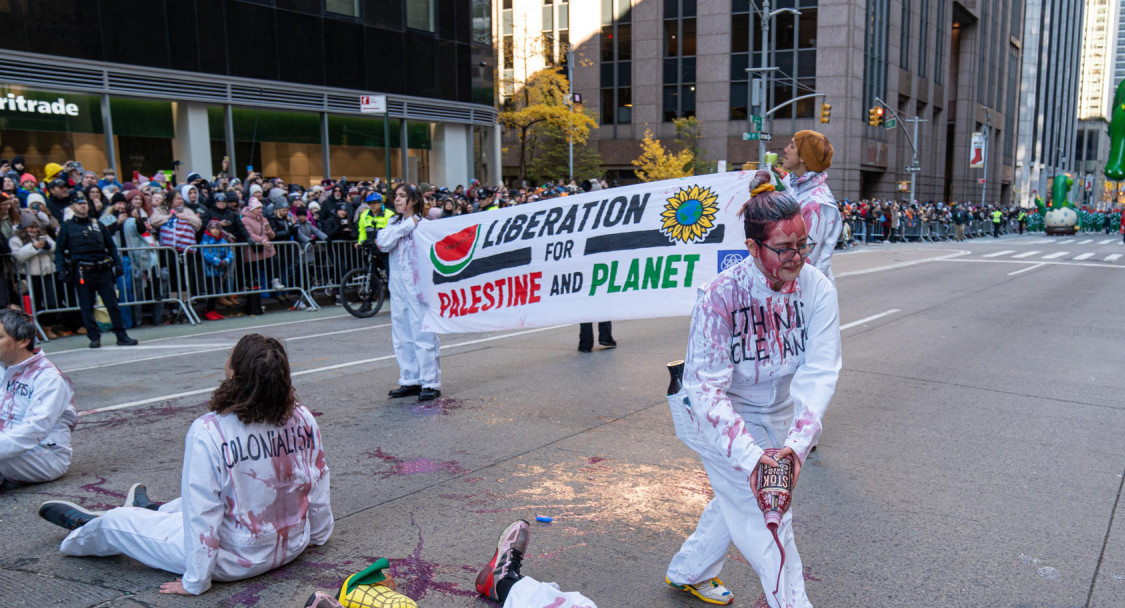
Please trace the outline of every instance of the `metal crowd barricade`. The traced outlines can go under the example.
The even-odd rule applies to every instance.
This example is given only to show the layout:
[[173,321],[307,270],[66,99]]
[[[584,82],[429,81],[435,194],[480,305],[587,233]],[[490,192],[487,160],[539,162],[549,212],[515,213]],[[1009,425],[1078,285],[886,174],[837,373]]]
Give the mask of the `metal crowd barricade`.
[[921,226],[919,221],[913,220],[908,221],[904,218],[902,222],[903,231],[902,236],[903,240],[921,241]]
[[356,247],[356,241],[333,241],[329,242],[317,241],[306,244],[303,250],[308,281],[306,288],[309,294],[319,291],[325,291],[337,289],[343,277],[349,270],[363,266],[367,263],[360,249]]
[[[160,315],[165,304],[176,304],[194,326],[198,322],[184,298],[185,293],[182,276],[169,270],[178,268],[179,260],[177,252],[171,247],[156,246],[136,248],[118,248],[127,269],[126,276],[115,279],[115,287],[119,308],[131,307],[137,313],[141,305],[152,305],[156,308],[154,314]],[[21,280],[26,280],[31,312],[39,337],[44,343],[48,340],[39,320],[40,315],[74,312],[79,312],[78,298],[74,286],[57,281],[57,273],[40,277],[29,275],[29,262],[18,266]]]
[[281,292],[297,292],[308,307],[313,310],[319,310],[318,306],[307,290],[308,280],[306,258],[300,244],[293,241],[270,242],[274,250],[273,256],[262,259],[254,259],[265,252],[265,247],[254,243],[239,243],[201,244],[188,247],[181,256],[181,274],[187,289],[189,302],[225,297],[254,294],[271,294]]

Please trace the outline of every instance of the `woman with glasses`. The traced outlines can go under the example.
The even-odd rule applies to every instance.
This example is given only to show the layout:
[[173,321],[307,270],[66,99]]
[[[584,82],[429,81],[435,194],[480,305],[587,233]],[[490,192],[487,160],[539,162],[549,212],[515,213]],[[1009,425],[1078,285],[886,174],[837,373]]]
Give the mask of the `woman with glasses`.
[[758,464],[778,465],[775,459],[763,453],[768,448],[780,449],[775,458],[792,457],[792,482],[795,487],[803,463],[821,431],[821,420],[833,395],[842,360],[836,289],[824,274],[805,261],[816,245],[808,236],[800,205],[787,195],[775,191],[768,171],[758,171],[752,182],[751,198],[741,209],[749,257],[719,274],[701,288],[693,311],[681,391],[674,399],[687,407],[672,407],[677,435],[701,457],[716,496],[703,511],[698,526],[671,561],[665,582],[712,604],[729,604],[734,597],[718,578],[732,540],[759,575],[769,606],[811,607],[805,592],[801,559],[796,549],[792,526],[793,508],[782,519],[777,535],[785,551],[784,561],[756,503]]

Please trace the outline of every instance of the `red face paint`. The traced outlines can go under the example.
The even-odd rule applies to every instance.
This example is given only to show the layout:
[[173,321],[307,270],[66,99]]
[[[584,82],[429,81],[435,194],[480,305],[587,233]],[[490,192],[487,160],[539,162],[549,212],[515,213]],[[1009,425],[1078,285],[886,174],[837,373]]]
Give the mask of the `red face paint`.
[[[784,286],[797,278],[804,264],[805,258],[797,256],[790,260],[784,262],[777,253],[759,244],[756,257],[758,267],[770,282],[772,288],[776,291],[781,291]],[[807,229],[803,218],[799,214],[794,217],[774,224],[768,234],[764,244],[775,249],[794,248],[807,241]]]

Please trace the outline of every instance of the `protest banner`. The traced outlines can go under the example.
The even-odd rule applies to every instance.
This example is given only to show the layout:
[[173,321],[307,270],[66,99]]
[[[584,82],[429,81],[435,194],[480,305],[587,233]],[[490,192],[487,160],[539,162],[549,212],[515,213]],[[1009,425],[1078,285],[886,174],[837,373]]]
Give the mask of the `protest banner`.
[[415,230],[419,291],[426,310],[423,329],[440,333],[492,331],[564,324],[690,315],[698,288],[724,269],[748,256],[742,222],[736,215],[747,199],[752,172],[733,172],[655,182],[595,191],[494,210],[423,222]]

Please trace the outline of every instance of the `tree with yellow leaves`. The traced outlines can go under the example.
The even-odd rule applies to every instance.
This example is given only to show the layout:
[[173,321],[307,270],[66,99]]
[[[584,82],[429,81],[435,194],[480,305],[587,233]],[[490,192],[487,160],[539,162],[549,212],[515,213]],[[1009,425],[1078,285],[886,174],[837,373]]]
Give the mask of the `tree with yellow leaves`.
[[694,175],[694,156],[689,148],[673,154],[663,146],[659,139],[655,139],[647,126],[642,143],[642,155],[631,162],[636,168],[635,173],[642,182],[648,182],[685,177]]
[[501,125],[517,134],[519,145],[519,180],[525,180],[528,164],[527,151],[533,128],[539,125],[549,125],[561,133],[562,137],[579,145],[584,144],[589,136],[590,129],[597,126],[596,122],[585,113],[573,111],[567,103],[569,84],[566,78],[554,68],[545,68],[532,74],[512,99],[510,107],[499,113],[498,119]]

